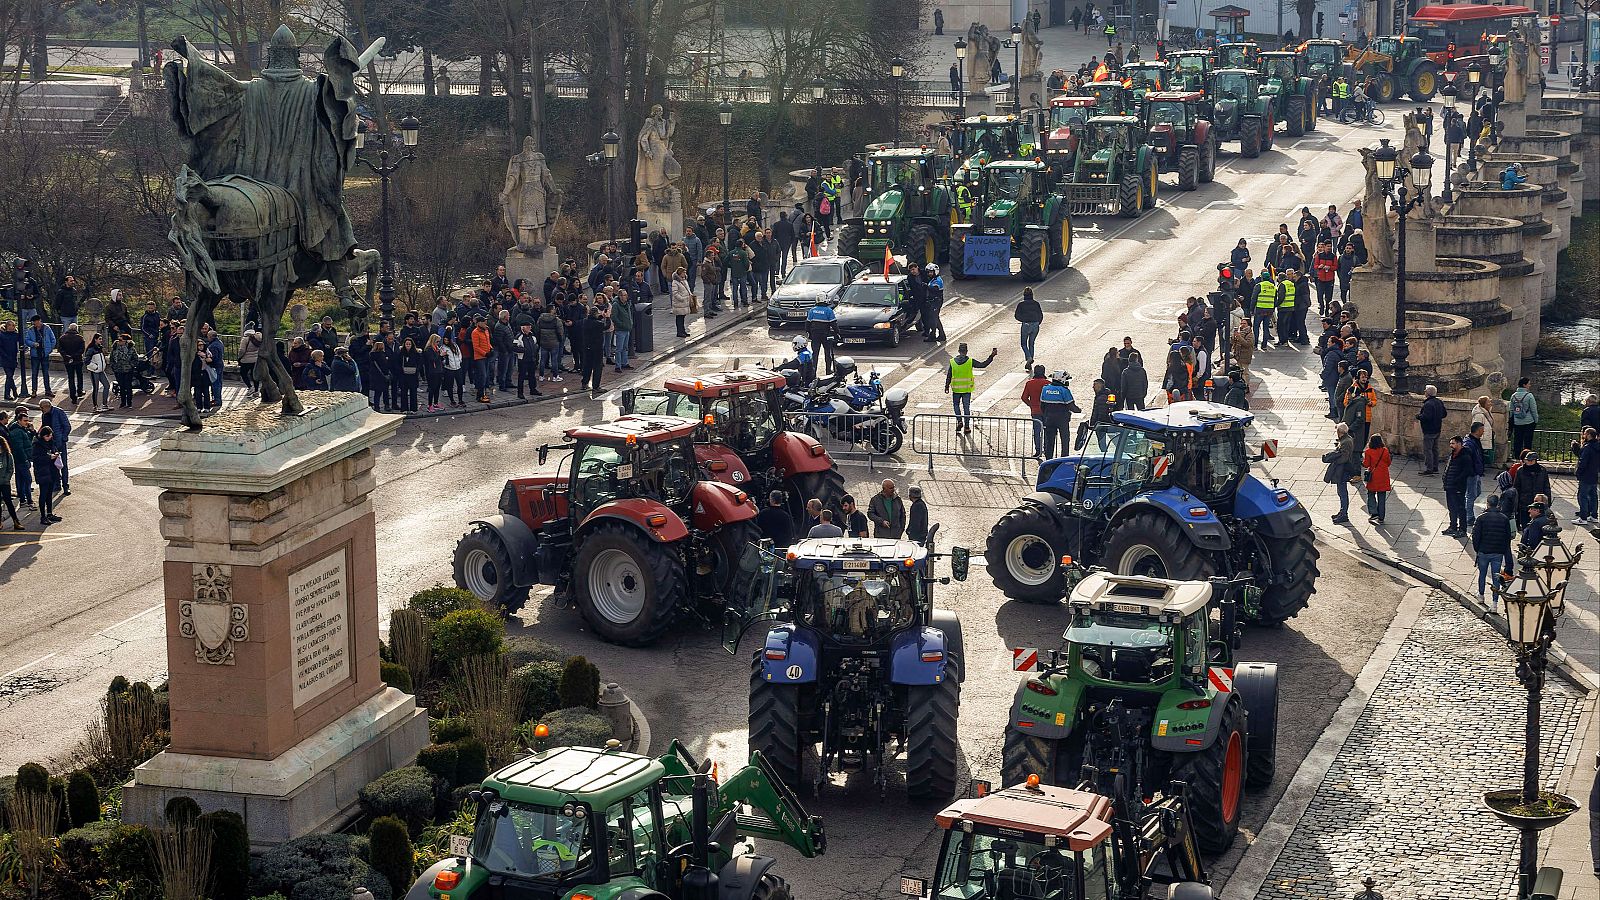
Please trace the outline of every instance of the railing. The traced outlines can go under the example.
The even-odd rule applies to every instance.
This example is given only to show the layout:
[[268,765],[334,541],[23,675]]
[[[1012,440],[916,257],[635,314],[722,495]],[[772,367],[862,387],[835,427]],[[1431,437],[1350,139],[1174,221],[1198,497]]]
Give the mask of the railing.
[[1536,429],[1533,434],[1532,449],[1539,455],[1539,462],[1547,468],[1566,469],[1575,469],[1577,464],[1577,454],[1571,447],[1579,438],[1579,432],[1569,431],[1540,430]]
[[[771,103],[772,91],[761,82],[754,80],[742,85],[736,79],[716,78],[709,81],[669,80],[666,90],[667,98],[676,101],[719,101],[724,98],[735,103]],[[958,104],[958,94],[948,89],[948,82],[930,81],[914,81],[905,83],[899,93],[899,102],[906,107],[922,106],[954,109]],[[822,103],[829,105],[860,105],[869,102],[890,106],[895,100],[894,89],[861,89],[829,88]],[[385,93],[396,95],[422,95],[426,93],[425,81],[420,73],[405,73],[381,78]],[[577,76],[559,76],[545,85],[549,94],[559,98],[582,99],[588,97],[588,86]],[[477,78],[451,79],[449,84],[451,96],[478,96],[480,92]],[[506,92],[497,78],[490,81],[490,96],[504,96]],[[811,103],[808,91],[805,99],[796,102]]]
[[[912,417],[910,432],[911,453],[926,456],[929,475],[933,473],[935,457],[977,458],[1001,460],[1016,460],[1020,462],[1019,477],[1027,478],[1028,462],[1038,463],[1034,448],[1034,421],[1030,418],[985,416],[959,417],[953,414],[917,414]],[[969,428],[961,432],[956,431],[958,421],[966,423]]]

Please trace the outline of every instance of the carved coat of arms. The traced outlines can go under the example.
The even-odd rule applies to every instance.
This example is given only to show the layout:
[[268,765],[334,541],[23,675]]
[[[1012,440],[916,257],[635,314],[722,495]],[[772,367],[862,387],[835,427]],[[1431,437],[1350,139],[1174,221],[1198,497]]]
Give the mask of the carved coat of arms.
[[248,639],[248,607],[232,602],[232,586],[231,567],[225,565],[195,564],[193,571],[193,599],[182,601],[179,606],[179,631],[181,636],[195,639],[196,662],[212,665],[233,665],[235,661],[233,645]]

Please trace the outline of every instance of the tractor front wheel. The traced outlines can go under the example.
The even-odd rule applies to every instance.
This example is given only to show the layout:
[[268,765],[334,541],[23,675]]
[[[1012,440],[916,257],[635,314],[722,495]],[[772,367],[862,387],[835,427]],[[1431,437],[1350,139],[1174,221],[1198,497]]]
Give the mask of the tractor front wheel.
[[1071,221],[1063,206],[1056,216],[1049,233],[1048,243],[1049,247],[1049,267],[1053,270],[1065,269],[1070,266],[1073,247],[1073,237]]
[[805,508],[809,499],[818,499],[826,509],[834,510],[835,516],[839,515],[841,500],[848,492],[844,478],[836,467],[821,471],[799,473],[789,478],[785,483],[789,511],[797,526],[804,524],[809,518]]
[[1177,166],[1178,180],[1177,186],[1180,191],[1192,191],[1196,188],[1200,173],[1200,154],[1198,148],[1191,146],[1185,146],[1180,152]]
[[1320,96],[1314,91],[1305,99],[1305,123],[1302,130],[1307,134],[1315,132],[1320,111]]
[[718,530],[709,542],[708,553],[703,559],[704,567],[709,570],[700,574],[704,580],[702,594],[717,593],[730,602],[742,602],[748,598],[755,575],[754,567],[741,565],[746,553],[752,552],[751,545],[759,543],[761,534],[753,519],[730,524]]
[[1233,690],[1240,698],[1246,711],[1246,724],[1248,743],[1246,787],[1254,791],[1268,786],[1275,777],[1275,751],[1278,708],[1277,665],[1264,663],[1236,663],[1233,675]]
[[1141,202],[1143,191],[1142,174],[1136,171],[1125,170],[1120,182],[1118,190],[1117,203],[1118,208],[1117,215],[1123,218],[1135,218],[1141,213]]
[[1232,705],[1223,715],[1219,732],[1205,750],[1190,754],[1182,754],[1173,762],[1172,773],[1174,780],[1184,781],[1188,787],[1187,795],[1196,841],[1202,851],[1212,855],[1222,854],[1231,846],[1238,834],[1245,786],[1247,741],[1242,714],[1237,703]]
[[863,227],[853,223],[842,226],[839,230],[836,251],[836,255],[854,258],[858,257],[859,245],[863,237]]
[[759,653],[753,656],[749,692],[748,725],[748,742],[750,750],[759,750],[778,776],[792,789],[799,793],[804,786],[801,780],[804,749],[800,730],[799,695],[802,686],[772,684],[763,677],[763,659]]
[[1201,156],[1198,180],[1202,183],[1211,183],[1215,177],[1217,143],[1214,137],[1208,136],[1207,140],[1201,149]]
[[1308,605],[1311,594],[1315,592],[1315,581],[1320,573],[1318,566],[1319,553],[1311,530],[1307,531],[1287,539],[1259,538],[1259,546],[1268,558],[1268,566],[1255,567],[1258,572],[1270,571],[1272,575],[1270,583],[1261,585],[1262,589],[1257,624],[1276,626],[1295,616]]
[[957,279],[964,279],[968,277],[963,269],[965,236],[963,232],[959,235],[953,230],[949,242],[947,270]]
[[1240,153],[1246,158],[1258,158],[1262,150],[1261,143],[1261,118],[1252,116],[1243,118],[1240,127]]
[[930,224],[920,223],[910,228],[907,249],[908,263],[921,267],[939,261],[939,248],[935,229]]
[[1082,760],[1070,757],[1065,741],[1036,737],[1013,727],[1008,727],[1004,734],[1002,762],[1002,787],[1009,787],[1024,784],[1029,775],[1038,775],[1042,783],[1049,785],[1068,786],[1078,783]]
[[458,541],[453,558],[453,575],[456,586],[470,592],[482,602],[498,607],[507,614],[514,614],[524,606],[529,596],[529,588],[515,586],[511,557],[501,538],[486,525],[477,524]]
[[1375,86],[1376,90],[1370,99],[1385,104],[1393,102],[1398,94],[1398,86],[1394,76],[1379,70],[1374,72]]
[[954,797],[957,785],[958,755],[957,726],[960,701],[960,683],[953,677],[947,677],[942,682],[932,685],[915,685],[908,688],[907,703],[907,795],[912,799],[937,799],[943,801]]
[[1021,280],[1034,282],[1043,280],[1048,273],[1049,262],[1045,242],[1045,232],[1028,228],[1017,241],[1020,266],[1018,275]]
[[1297,137],[1303,134],[1306,114],[1305,105],[1306,101],[1304,96],[1295,95],[1287,98],[1284,119],[1288,136]]
[[615,521],[603,521],[582,538],[573,561],[575,602],[587,624],[604,640],[626,646],[648,646],[665,631],[686,593],[683,567],[677,555],[666,546],[651,539],[634,526]]
[[1215,563],[1209,554],[1197,547],[1186,537],[1178,524],[1164,514],[1146,511],[1133,514],[1113,525],[1106,534],[1101,559],[1102,563],[1118,573],[1188,581],[1204,581],[1217,573]]
[[754,891],[750,896],[752,900],[793,900],[793,893],[788,883],[776,874],[769,872],[763,874]]
[[1027,503],[1005,513],[988,534],[985,551],[986,567],[996,587],[1007,597],[1027,603],[1054,603],[1061,600],[1065,592],[1065,580],[1060,570],[1059,559],[1068,552],[1067,538],[1049,511],[1033,503]]

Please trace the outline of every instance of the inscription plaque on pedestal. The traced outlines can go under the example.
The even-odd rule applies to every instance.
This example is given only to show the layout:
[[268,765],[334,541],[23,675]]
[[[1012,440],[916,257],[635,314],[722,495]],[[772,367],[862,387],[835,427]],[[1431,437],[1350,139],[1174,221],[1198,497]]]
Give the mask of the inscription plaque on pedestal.
[[296,710],[352,677],[350,661],[350,608],[346,576],[346,552],[342,548],[291,573],[288,578],[291,642],[293,665],[293,705]]

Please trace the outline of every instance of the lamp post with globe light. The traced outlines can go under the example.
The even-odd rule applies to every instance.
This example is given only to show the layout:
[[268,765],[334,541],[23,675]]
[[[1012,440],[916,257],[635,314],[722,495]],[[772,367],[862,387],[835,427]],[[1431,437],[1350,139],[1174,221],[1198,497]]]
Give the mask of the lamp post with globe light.
[[1021,109],[1020,102],[1020,49],[1022,42],[1023,29],[1019,23],[1013,23],[1010,29],[1010,38],[1002,42],[1002,46],[1014,50],[1014,63],[1012,77],[1012,88],[1013,112],[1020,116]]
[[719,124],[723,139],[723,153],[722,172],[723,180],[722,203],[720,220],[725,228],[731,223],[730,210],[730,168],[729,135],[731,129],[733,105],[724,97],[718,106]]
[[1405,322],[1407,245],[1406,224],[1409,212],[1426,202],[1431,181],[1431,169],[1435,160],[1425,149],[1419,150],[1402,166],[1397,166],[1399,154],[1388,139],[1381,139],[1379,148],[1373,151],[1376,173],[1398,214],[1398,233],[1395,315],[1391,350],[1393,371],[1392,390],[1396,395],[1409,393],[1406,381],[1409,351]]
[[420,121],[408,114],[400,123],[400,130],[403,152],[390,163],[390,152],[387,139],[378,150],[378,161],[374,163],[364,155],[368,130],[365,121],[359,122],[355,138],[356,159],[380,178],[380,215],[381,227],[380,238],[381,272],[378,291],[381,320],[392,323],[394,315],[394,269],[390,246],[390,232],[389,187],[391,176],[398,172],[404,163],[415,159],[415,151],[420,135]]
[[958,107],[956,117],[959,121],[965,114],[965,104],[964,100],[965,82],[964,62],[967,52],[968,44],[964,37],[958,37],[954,44],[955,57],[957,61],[958,73],[957,102]]
[[896,53],[890,60],[890,72],[893,88],[894,147],[898,148],[900,143],[901,125],[901,108],[900,104],[901,86],[905,72],[905,59]]

